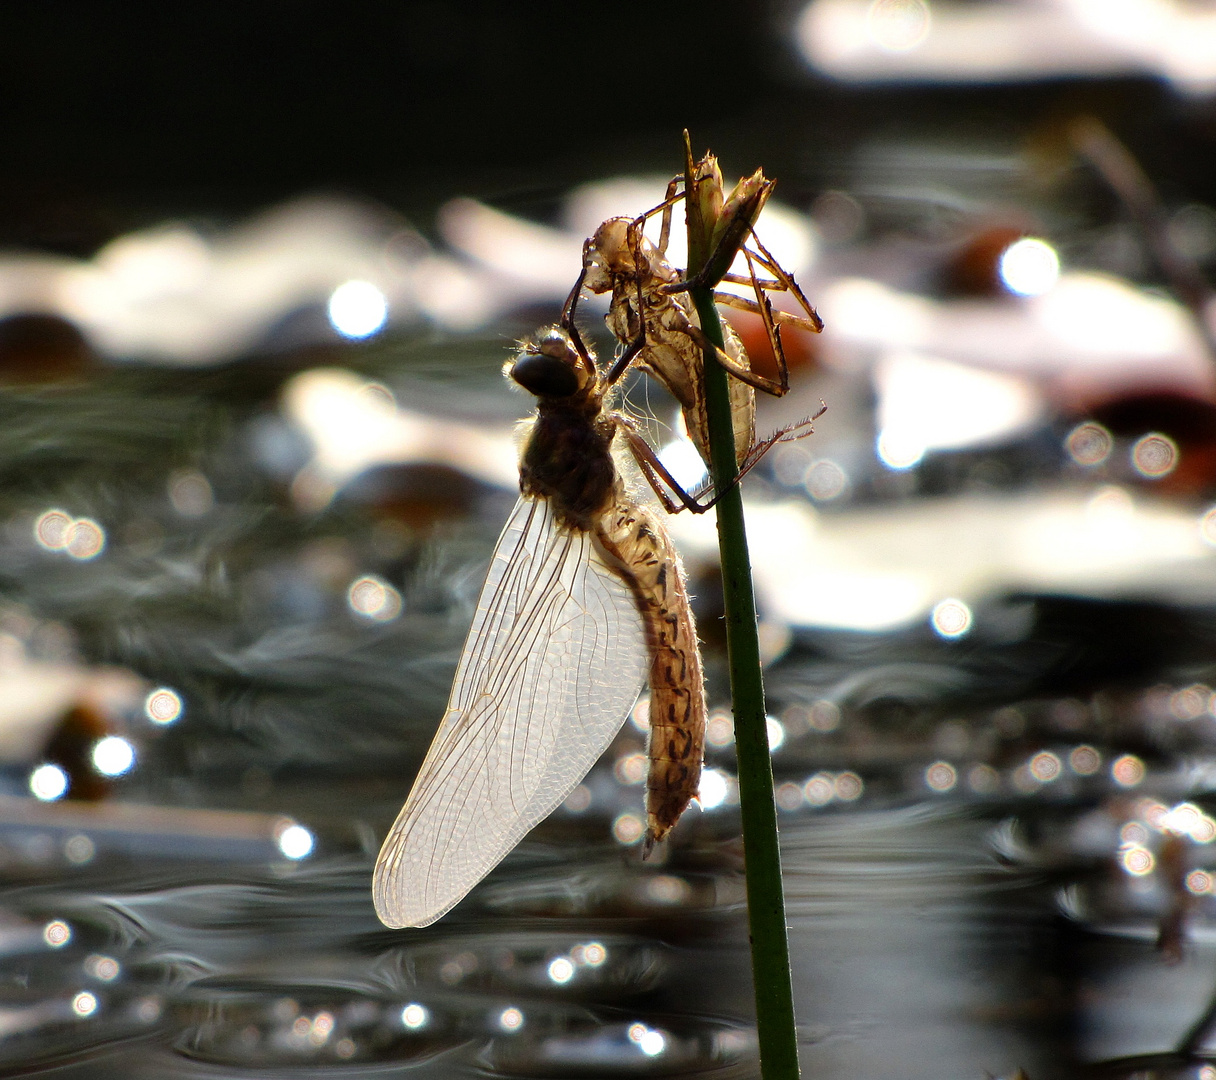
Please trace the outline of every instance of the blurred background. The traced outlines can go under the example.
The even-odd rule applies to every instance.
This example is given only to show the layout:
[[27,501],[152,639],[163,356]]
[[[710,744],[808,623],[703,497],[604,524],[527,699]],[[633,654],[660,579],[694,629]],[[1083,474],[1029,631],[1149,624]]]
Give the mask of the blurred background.
[[[52,0],[0,11],[0,1076],[756,1076],[737,807],[712,521],[672,519],[694,591],[713,707],[703,795],[656,858],[640,860],[645,721],[633,719],[577,792],[450,915],[425,931],[385,931],[370,905],[371,865],[437,724],[491,548],[517,492],[513,427],[530,407],[499,375],[515,339],[556,318],[588,236],[604,218],[651,208],[682,164],[681,129],[720,156],[728,182],[761,166],[780,181],[759,233],[825,317],[823,336],[787,332],[791,394],[759,402],[761,433],[829,405],[811,438],[777,447],[745,485],[764,644],[803,1070],[814,1077],[1216,1077],[1216,305],[1216,5],[1202,0],[819,0],[726,5],[244,4],[102,6]],[[673,470],[694,484],[700,467],[664,393],[638,376],[624,390]],[[758,367],[772,363],[759,320],[731,314]],[[609,355],[601,300],[582,305],[585,334]]]

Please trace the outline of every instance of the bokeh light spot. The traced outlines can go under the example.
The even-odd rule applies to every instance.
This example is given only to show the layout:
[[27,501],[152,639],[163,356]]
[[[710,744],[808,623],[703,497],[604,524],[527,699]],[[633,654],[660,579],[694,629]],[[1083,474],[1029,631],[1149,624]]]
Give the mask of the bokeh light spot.
[[1033,756],[1028,764],[1031,775],[1041,783],[1050,783],[1059,778],[1062,772],[1062,762],[1057,755],[1048,751],[1043,751]]
[[76,865],[84,865],[90,862],[95,855],[96,851],[94,843],[87,835],[79,833],[71,836],[64,842],[64,853],[68,861]]
[[825,459],[816,462],[807,470],[804,483],[807,491],[816,501],[825,502],[834,500],[843,494],[848,484],[848,476],[840,466],[833,461]]
[[1159,433],[1150,433],[1139,439],[1133,446],[1131,457],[1133,466],[1139,474],[1149,479],[1159,479],[1171,473],[1177,465],[1179,458],[1178,448],[1175,442],[1167,436]]
[[29,790],[39,800],[48,802],[58,800],[68,791],[69,777],[64,769],[52,763],[44,763],[32,770],[29,779]]
[[677,876],[669,874],[657,874],[650,877],[645,883],[645,895],[650,901],[660,904],[670,906],[678,905],[687,901],[691,895],[691,888],[687,882]]
[[619,757],[614,766],[614,776],[620,784],[630,786],[642,783],[646,778],[649,766],[649,762],[646,754],[639,752],[635,752]]
[[1086,467],[1093,467],[1103,464],[1109,457],[1114,445],[1113,437],[1107,428],[1095,422],[1089,421],[1080,424],[1073,429],[1066,438],[1065,447],[1070,457],[1076,464]]
[[722,805],[726,799],[728,791],[728,786],[726,778],[718,769],[704,769],[701,774],[699,791],[697,797],[703,809],[710,810]]
[[1186,889],[1194,895],[1202,895],[1212,893],[1214,886],[1214,880],[1211,874],[1202,870],[1195,870],[1186,876]]
[[719,712],[715,712],[709,716],[706,730],[706,740],[709,745],[716,747],[728,747],[734,742],[734,732],[733,721],[730,715]]
[[1201,538],[1204,542],[1210,546],[1216,547],[1216,506],[1208,509],[1199,520],[1199,530]]
[[366,575],[358,578],[349,586],[347,594],[348,605],[355,614],[377,622],[391,621],[399,616],[403,606],[401,594],[392,585],[380,578],[373,575]]
[[1146,848],[1136,845],[1125,848],[1120,854],[1120,862],[1125,872],[1133,876],[1140,877],[1150,874],[1155,866],[1155,859],[1151,851]]
[[72,1000],[72,1009],[75,1014],[81,1018],[90,1016],[97,1010],[98,1004],[97,998],[91,993],[87,991],[82,991],[74,996]]
[[98,741],[93,748],[91,757],[95,769],[104,776],[115,777],[122,775],[129,771],[135,763],[135,751],[130,742],[119,736],[107,736]]
[[644,828],[642,821],[637,815],[630,812],[626,812],[619,815],[614,821],[612,827],[612,835],[616,842],[625,846],[634,845],[642,839]]
[[1122,756],[1113,762],[1111,768],[1112,779],[1119,785],[1126,788],[1137,786],[1145,778],[1145,765],[1137,756],[1131,754]]
[[328,1040],[334,1029],[335,1021],[333,1014],[327,1011],[321,1011],[312,1020],[307,1036],[309,1043],[315,1047],[323,1046]]
[[828,804],[836,796],[835,785],[832,777],[825,773],[821,772],[809,778],[803,786],[802,793],[805,800],[811,806],[820,807]]
[[649,717],[650,699],[648,694],[641,694],[630,713],[630,721],[636,730],[646,734],[649,730]]
[[572,979],[575,972],[575,966],[569,958],[564,956],[557,958],[550,962],[547,969],[548,978],[553,982],[560,985],[567,983]]
[[797,784],[787,781],[778,785],[774,794],[776,804],[779,809],[788,812],[792,812],[801,808],[805,803],[802,787]]
[[957,782],[957,772],[953,765],[944,761],[938,761],[927,767],[924,774],[925,783],[931,789],[938,792],[947,792],[953,789]]
[[638,1041],[638,1045],[644,1054],[650,1057],[654,1057],[663,1053],[666,1048],[666,1039],[663,1033],[653,1029],[647,1031]]
[[37,543],[48,551],[61,551],[67,546],[68,532],[74,520],[69,515],[59,509],[50,509],[39,516],[35,523],[34,536]]
[[1212,689],[1205,684],[1197,683],[1179,690],[1170,696],[1168,709],[1177,720],[1190,721],[1207,714],[1212,696]]
[[148,694],[144,704],[144,712],[148,719],[159,725],[168,725],[176,721],[182,715],[183,705],[181,697],[172,689],[161,687]]
[[1079,775],[1088,776],[1097,772],[1101,765],[1101,757],[1099,753],[1094,747],[1087,745],[1081,745],[1074,748],[1069,754],[1069,764],[1073,771]]
[[1134,846],[1146,844],[1150,834],[1143,824],[1137,821],[1132,821],[1126,823],[1120,830],[1119,835],[1121,842],[1126,845]]
[[936,633],[943,638],[954,639],[965,635],[971,630],[973,619],[971,608],[961,600],[951,598],[940,601],[932,610],[931,624]]
[[1041,239],[1026,237],[1014,242],[1006,248],[999,259],[998,274],[1005,287],[1015,295],[1029,297],[1042,295],[1051,290],[1058,280],[1060,269],[1059,257],[1053,247]]
[[99,555],[104,549],[106,541],[105,532],[97,522],[88,518],[82,518],[74,521],[67,529],[65,549],[69,556],[80,561],[88,561]]
[[602,943],[594,941],[582,945],[576,946],[572,953],[577,962],[589,966],[596,967],[602,965],[607,959],[608,951]]
[[820,699],[813,702],[810,707],[808,721],[811,728],[822,733],[834,732],[839,726],[841,721],[841,709],[833,702],[826,699]]
[[338,333],[349,339],[363,339],[375,334],[385,325],[388,314],[387,299],[379,288],[370,282],[359,280],[350,280],[337,287],[331,295],[328,304],[328,317],[331,324]]
[[280,830],[277,837],[277,844],[282,854],[289,859],[298,860],[305,858],[312,852],[314,845],[314,837],[308,829],[296,823],[290,823]]
[[766,730],[768,745],[770,752],[774,752],[780,749],[784,744],[786,737],[785,729],[781,722],[769,715],[766,719]]
[[508,1007],[501,1012],[498,1017],[498,1025],[504,1032],[514,1032],[519,1030],[523,1027],[525,1019],[522,1011],[515,1007]]
[[411,1030],[416,1030],[425,1026],[429,1019],[429,1012],[421,1003],[411,1002],[404,1007],[401,1014],[401,1020],[404,1027]]
[[885,430],[879,433],[876,448],[878,457],[885,466],[896,471],[906,470],[914,466],[923,459],[926,449],[923,440],[895,431]]
[[169,475],[168,492],[170,501],[177,513],[186,519],[202,518],[214,508],[214,495],[207,477],[197,470],[178,470]]
[[43,926],[43,938],[46,944],[53,948],[59,948],[68,944],[72,936],[72,932],[68,924],[61,920],[54,920]]
[[[1167,820],[1170,810],[1162,803],[1152,799],[1145,798],[1140,800],[1136,804],[1136,811],[1144,822],[1159,832],[1164,832],[1168,829]],[[1136,842],[1143,842],[1147,837],[1147,832],[1137,838]]]
[[1198,825],[1202,817],[1202,812],[1192,803],[1181,803],[1170,810],[1164,815],[1160,825],[1163,829],[1179,834],[1189,836],[1194,828]]
[[833,787],[836,798],[848,802],[855,801],[863,794],[864,786],[862,778],[856,773],[849,771],[845,771],[836,776]]
[[981,763],[973,766],[968,770],[967,777],[968,787],[977,794],[991,794],[999,790],[1001,785],[1000,774],[990,765]]
[[92,954],[84,962],[85,971],[92,977],[105,982],[111,982],[117,978],[121,970],[119,962],[115,958],[97,954]]
[[1204,813],[1191,829],[1190,835],[1192,840],[1201,844],[1208,844],[1216,839],[1216,820]]
[[1206,844],[1216,838],[1216,822],[1193,803],[1185,802],[1177,805],[1162,816],[1160,826],[1163,830],[1186,836],[1197,843]]

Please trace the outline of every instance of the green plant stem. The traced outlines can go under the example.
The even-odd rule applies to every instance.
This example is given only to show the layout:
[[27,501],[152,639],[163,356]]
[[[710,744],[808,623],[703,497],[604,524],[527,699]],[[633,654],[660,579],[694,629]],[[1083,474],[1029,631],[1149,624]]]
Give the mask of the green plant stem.
[[[711,457],[716,491],[726,491],[716,505],[739,779],[749,923],[761,1069],[763,1080],[795,1080],[799,1076],[796,1033],[776,815],[755,605],[740,488],[734,481],[737,469],[727,373],[707,349],[704,377]],[[710,288],[691,291],[703,331],[719,348],[723,346],[722,330]]]

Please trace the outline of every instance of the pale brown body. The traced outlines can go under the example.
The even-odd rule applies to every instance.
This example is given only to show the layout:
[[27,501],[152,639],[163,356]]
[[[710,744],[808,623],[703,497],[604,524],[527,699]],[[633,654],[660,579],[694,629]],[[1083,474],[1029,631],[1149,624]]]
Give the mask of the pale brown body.
[[[676,399],[684,414],[687,430],[703,460],[709,465],[708,422],[702,389],[703,347],[697,318],[686,293],[666,293],[663,288],[681,282],[681,274],[639,230],[636,218],[620,217],[604,221],[588,243],[585,256],[587,272],[583,284],[591,293],[612,293],[606,324],[617,340],[625,344],[641,338],[639,320],[644,318],[645,342],[633,362],[642,370],[658,380]],[[753,387],[737,378],[730,380],[731,409],[737,461],[742,464],[755,443],[755,404]],[[732,327],[722,319],[726,353],[742,369],[751,370],[747,354]]]
[[526,348],[532,355],[560,361],[578,376],[576,392],[553,395],[515,375],[515,379],[538,396],[538,412],[521,456],[520,483],[522,494],[548,499],[567,528],[592,532],[604,554],[631,590],[643,620],[650,657],[650,764],[647,799],[647,846],[663,839],[699,790],[706,720],[703,678],[695,629],[681,562],[659,518],[629,495],[612,459],[611,445],[624,420],[603,407],[607,385],[589,358],[580,357],[565,333],[554,328]]
[[647,845],[661,841],[699,790],[706,725],[704,686],[699,650],[681,562],[660,522],[649,510],[619,497],[595,531],[603,548],[619,560],[643,615],[650,654],[649,767],[647,786]]

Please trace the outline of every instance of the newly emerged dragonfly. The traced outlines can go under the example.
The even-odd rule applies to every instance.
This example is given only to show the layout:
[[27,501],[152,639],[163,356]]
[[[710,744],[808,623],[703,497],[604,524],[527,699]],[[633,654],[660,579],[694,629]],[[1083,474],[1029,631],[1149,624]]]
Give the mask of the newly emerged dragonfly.
[[[561,324],[570,328],[582,289],[612,295],[606,324],[623,348],[609,375],[616,378],[632,364],[660,381],[680,404],[689,435],[707,466],[710,459],[702,376],[704,351],[711,348],[733,378],[729,384],[737,462],[742,468],[749,459],[754,462],[773,442],[806,425],[795,425],[756,445],[754,388],[780,397],[789,390],[788,370],[781,338],[781,325],[792,325],[818,334],[823,328],[822,321],[796,283],[752,232],[750,241],[756,250],[740,245],[749,273],[746,278],[729,272],[721,280],[751,286],[755,300],[720,290],[714,293],[717,304],[747,311],[762,317],[779,373],[775,380],[753,371],[743,344],[727,320],[722,320],[725,351],[714,348],[701,330],[695,310],[687,297],[688,280],[667,258],[672,206],[685,195],[678,187],[683,177],[670,182],[664,202],[636,218],[618,217],[606,220],[584,244],[583,269],[566,303]],[[687,177],[697,175],[721,186],[716,161],[709,155],[696,167],[689,158]],[[768,293],[785,291],[804,310],[804,316],[774,310]],[[643,233],[647,220],[662,214],[657,246]],[[756,215],[772,190],[772,181],[759,181]],[[772,277],[758,275],[757,266]]]
[[698,790],[706,719],[702,671],[682,567],[660,519],[630,495],[614,463],[611,446],[620,434],[650,477],[674,485],[629,418],[604,406],[613,378],[601,372],[576,332],[555,327],[524,343],[506,373],[538,398],[536,417],[520,458],[520,496],[495,549],[441,724],[408,798],[380,852],[372,883],[377,914],[390,927],[427,926],[449,911],[535,826],[567,798],[618,732],[645,681],[650,683],[650,772],[647,795],[647,844],[663,839]]

